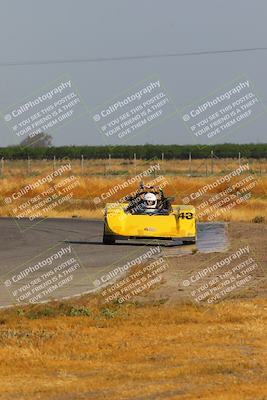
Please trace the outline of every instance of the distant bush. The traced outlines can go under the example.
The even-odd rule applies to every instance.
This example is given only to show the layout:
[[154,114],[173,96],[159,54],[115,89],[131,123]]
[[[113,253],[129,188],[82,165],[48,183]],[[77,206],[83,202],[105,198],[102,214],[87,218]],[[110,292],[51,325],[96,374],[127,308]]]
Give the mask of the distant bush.
[[24,309],[18,309],[16,314],[20,317],[25,317],[29,319],[51,318],[54,318],[60,316],[69,316],[73,317],[88,316],[92,316],[93,314],[92,310],[87,307],[83,306],[74,306],[62,303],[58,304],[52,304],[50,305],[44,305],[38,304],[31,306],[29,306]]
[[116,310],[108,308],[103,308],[101,311],[101,315],[108,319],[111,319],[117,316],[118,312],[118,310]]
[[90,316],[92,315],[92,311],[88,307],[82,306],[78,307],[72,307],[69,311],[68,315],[71,316]]
[[263,223],[265,222],[265,218],[262,216],[257,216],[253,218],[252,221],[254,223]]

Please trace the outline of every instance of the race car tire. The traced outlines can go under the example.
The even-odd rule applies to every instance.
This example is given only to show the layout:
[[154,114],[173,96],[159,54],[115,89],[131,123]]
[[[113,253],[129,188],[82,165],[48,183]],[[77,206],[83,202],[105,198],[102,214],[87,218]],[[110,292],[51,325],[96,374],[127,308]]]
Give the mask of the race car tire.
[[115,236],[111,235],[107,235],[103,234],[103,244],[105,244],[110,245],[115,244],[116,241]]
[[196,243],[196,240],[191,240],[189,241],[183,241],[181,242],[185,245],[191,245]]

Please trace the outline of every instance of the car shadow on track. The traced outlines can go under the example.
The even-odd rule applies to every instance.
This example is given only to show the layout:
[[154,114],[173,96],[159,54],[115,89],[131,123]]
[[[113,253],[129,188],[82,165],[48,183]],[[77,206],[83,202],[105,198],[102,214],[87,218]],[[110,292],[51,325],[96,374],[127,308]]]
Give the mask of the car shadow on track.
[[101,241],[84,241],[64,240],[66,241],[62,241],[62,243],[70,244],[87,245],[99,245],[104,246],[108,248],[114,246],[157,246],[172,247],[176,246],[191,247],[196,245],[186,245],[181,242],[180,243],[174,242],[176,243],[170,243],[150,242],[145,243],[143,242],[134,242],[128,241],[120,242],[116,242],[116,244],[110,245],[103,244],[103,242]]

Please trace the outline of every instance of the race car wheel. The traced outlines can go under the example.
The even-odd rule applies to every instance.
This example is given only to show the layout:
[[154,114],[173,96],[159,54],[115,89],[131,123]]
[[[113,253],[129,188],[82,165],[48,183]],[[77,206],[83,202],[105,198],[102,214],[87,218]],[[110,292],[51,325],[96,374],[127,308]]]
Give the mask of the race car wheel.
[[191,240],[189,241],[183,241],[182,243],[185,245],[191,245],[196,243],[196,240]]
[[115,236],[109,235],[107,235],[103,234],[103,244],[105,244],[110,245],[115,244]]

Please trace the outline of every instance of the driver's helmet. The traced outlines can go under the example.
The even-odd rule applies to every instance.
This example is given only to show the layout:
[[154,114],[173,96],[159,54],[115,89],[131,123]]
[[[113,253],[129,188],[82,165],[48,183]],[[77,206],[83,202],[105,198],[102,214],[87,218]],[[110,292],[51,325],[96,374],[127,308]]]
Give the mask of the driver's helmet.
[[144,197],[144,202],[146,210],[147,209],[155,209],[157,205],[157,198],[155,194],[151,193],[146,193]]

